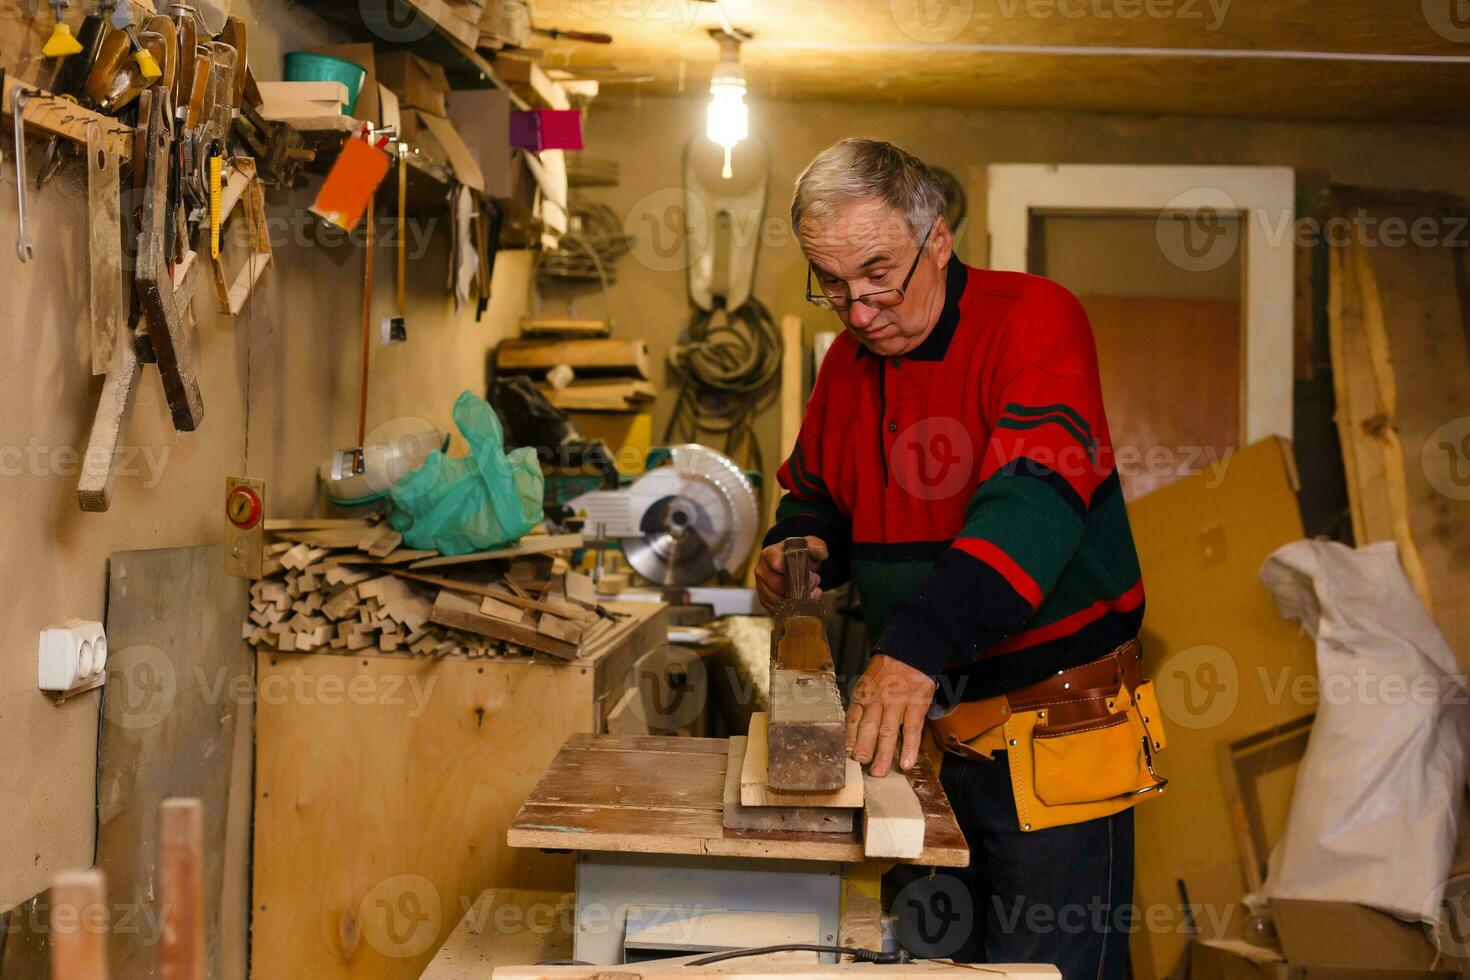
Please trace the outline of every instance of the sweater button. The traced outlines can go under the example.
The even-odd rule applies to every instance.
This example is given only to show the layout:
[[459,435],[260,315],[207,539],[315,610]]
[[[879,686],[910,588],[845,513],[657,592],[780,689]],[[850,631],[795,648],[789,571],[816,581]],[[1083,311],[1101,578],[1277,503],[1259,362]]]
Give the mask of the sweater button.
[[889,433],[894,433],[897,431],[898,425],[896,421],[889,421],[887,428]]

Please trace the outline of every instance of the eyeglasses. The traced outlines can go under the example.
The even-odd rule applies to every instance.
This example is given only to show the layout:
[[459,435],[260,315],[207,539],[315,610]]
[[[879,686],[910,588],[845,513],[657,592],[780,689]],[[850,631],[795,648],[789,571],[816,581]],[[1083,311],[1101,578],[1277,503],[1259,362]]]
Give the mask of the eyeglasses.
[[806,294],[806,300],[821,309],[840,312],[849,310],[853,303],[860,302],[877,309],[886,309],[895,307],[903,301],[908,286],[915,273],[924,249],[937,222],[937,217],[919,242],[915,258],[901,286],[895,289],[875,291],[854,297],[823,292],[813,293],[813,271],[809,262],[808,268]]

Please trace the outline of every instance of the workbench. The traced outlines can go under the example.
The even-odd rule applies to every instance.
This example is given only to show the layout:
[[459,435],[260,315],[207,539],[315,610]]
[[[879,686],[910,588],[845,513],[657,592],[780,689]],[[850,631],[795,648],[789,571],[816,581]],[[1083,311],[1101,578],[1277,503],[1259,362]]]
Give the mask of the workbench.
[[490,886],[567,891],[574,880],[571,858],[508,848],[504,837],[510,819],[569,735],[601,731],[607,712],[637,679],[634,663],[666,642],[668,614],[664,604],[611,602],[605,608],[624,616],[572,662],[551,657],[429,658],[392,654],[260,653],[257,658],[255,816],[251,975],[262,978],[309,976],[317,980],[406,980],[417,977],[481,892]]
[[[671,949],[652,940],[640,947],[638,936],[645,922],[653,929],[659,916],[688,924],[687,933],[697,933],[711,914],[728,911],[764,915],[768,924],[786,922],[802,932],[798,941],[835,944],[841,932],[843,866],[866,861],[861,832],[825,833],[727,830],[723,824],[728,742],[723,739],[572,735],[511,822],[506,841],[513,847],[575,852],[576,861],[574,958],[591,964],[619,964],[638,950]],[[969,851],[932,766],[923,756],[908,777],[925,816],[924,851],[910,863],[959,868],[969,864]]]

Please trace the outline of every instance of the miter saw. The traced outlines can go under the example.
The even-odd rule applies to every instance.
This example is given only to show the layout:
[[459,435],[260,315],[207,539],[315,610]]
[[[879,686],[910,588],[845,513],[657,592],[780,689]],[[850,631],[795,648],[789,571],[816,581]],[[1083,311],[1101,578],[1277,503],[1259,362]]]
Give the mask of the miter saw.
[[751,554],[758,529],[758,496],[749,478],[733,461],[712,449],[696,444],[681,444],[666,448],[667,462],[648,471],[625,489],[591,491],[569,501],[567,506],[586,531],[619,541],[626,560],[636,572],[656,585],[683,587],[735,576]]

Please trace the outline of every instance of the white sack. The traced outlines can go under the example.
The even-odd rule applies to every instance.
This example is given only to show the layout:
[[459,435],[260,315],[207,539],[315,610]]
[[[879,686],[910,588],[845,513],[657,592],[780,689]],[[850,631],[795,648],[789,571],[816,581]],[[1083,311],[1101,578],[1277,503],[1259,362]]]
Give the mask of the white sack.
[[1456,816],[1466,783],[1467,745],[1470,741],[1470,702],[1455,657],[1403,572],[1393,541],[1353,550],[1339,543],[1303,540],[1281,547],[1267,559],[1260,574],[1283,616],[1300,622],[1315,641],[1320,687],[1317,714],[1299,771],[1287,825],[1271,856],[1264,894],[1269,897],[1351,902],[1379,909],[1404,919],[1438,922],[1443,887],[1456,843]]

